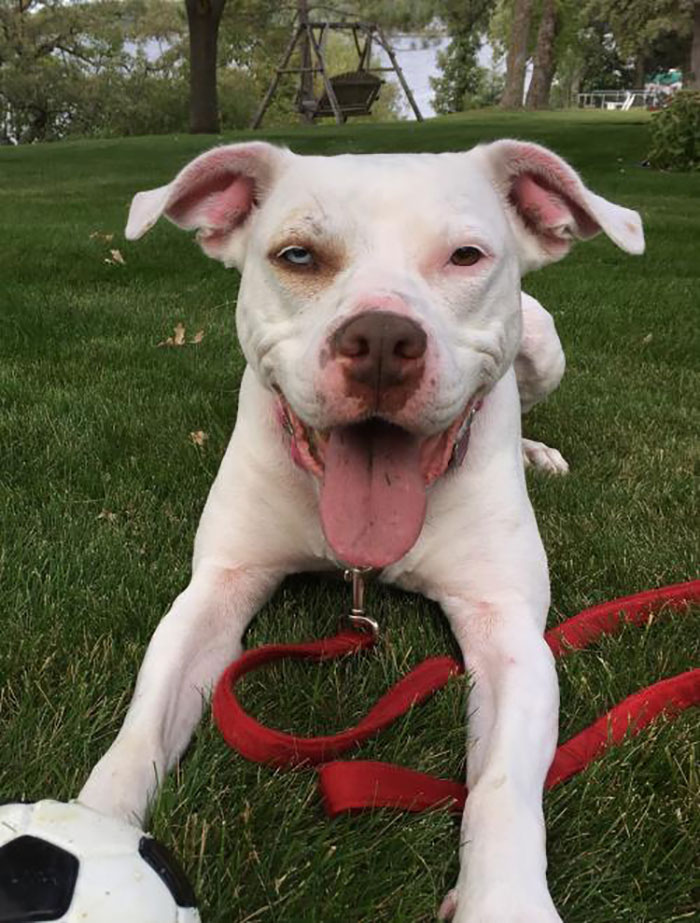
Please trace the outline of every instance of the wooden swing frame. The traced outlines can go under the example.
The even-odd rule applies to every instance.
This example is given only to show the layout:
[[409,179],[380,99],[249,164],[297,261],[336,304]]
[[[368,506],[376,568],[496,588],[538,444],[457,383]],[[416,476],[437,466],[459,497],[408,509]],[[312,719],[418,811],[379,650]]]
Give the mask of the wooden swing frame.
[[[351,115],[368,115],[378,95],[381,85],[379,78],[372,80],[367,78],[381,72],[395,72],[417,121],[424,120],[399,64],[393,49],[377,24],[359,21],[314,21],[299,17],[295,24],[292,37],[273,76],[272,80],[251,124],[253,130],[260,127],[282,77],[287,74],[300,74],[301,85],[297,103],[299,111],[311,120],[332,115],[338,125],[342,125]],[[359,59],[358,70],[330,77],[325,58],[325,44],[330,31],[352,32]],[[321,74],[325,93],[318,101],[312,94],[304,95],[304,74]],[[308,47],[310,54],[307,66],[288,67],[295,49],[300,45]],[[374,43],[384,50],[392,66],[375,67],[371,65],[372,47]]]

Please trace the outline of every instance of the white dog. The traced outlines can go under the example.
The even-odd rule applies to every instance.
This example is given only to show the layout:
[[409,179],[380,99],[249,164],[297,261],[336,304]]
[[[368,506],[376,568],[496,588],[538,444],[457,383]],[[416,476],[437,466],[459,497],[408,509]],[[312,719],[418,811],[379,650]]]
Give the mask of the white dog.
[[248,364],[242,380],[238,420],[196,533],[192,580],[157,628],[147,651],[127,718],[115,742],[93,771],[78,798],[100,811],[142,822],[155,787],[185,748],[202,711],[202,696],[241,650],[241,637],[252,617],[287,574],[350,565],[377,568],[381,578],[441,603],[475,684],[471,693],[467,782],[470,792],[463,819],[461,873],[441,912],[463,923],[551,923],[560,919],[548,893],[541,789],[557,740],[558,690],[552,655],[542,636],[549,604],[548,566],[526,490],[522,458],[551,470],[566,470],[560,454],[539,443],[521,443],[520,413],[555,388],[564,370],[563,354],[551,317],[519,288],[524,272],[565,256],[573,240],[604,232],[621,248],[637,255],[645,248],[639,215],[591,193],[565,161],[538,145],[504,140],[463,153],[303,157],[261,142],[220,147],[193,160],[169,185],[135,195],[125,234],[138,239],[163,215],[184,229],[194,229],[205,253],[242,272],[237,311],[237,331]]

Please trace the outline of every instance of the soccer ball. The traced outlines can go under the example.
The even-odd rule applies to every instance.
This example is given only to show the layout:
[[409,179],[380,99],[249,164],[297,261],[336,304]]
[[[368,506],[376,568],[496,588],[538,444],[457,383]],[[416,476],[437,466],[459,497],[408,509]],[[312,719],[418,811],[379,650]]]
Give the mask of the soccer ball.
[[32,804],[7,804],[0,807],[0,923],[38,923],[43,920],[64,923],[201,923],[193,892],[178,863],[164,846],[135,826],[99,813],[77,803],[62,803],[48,800]]

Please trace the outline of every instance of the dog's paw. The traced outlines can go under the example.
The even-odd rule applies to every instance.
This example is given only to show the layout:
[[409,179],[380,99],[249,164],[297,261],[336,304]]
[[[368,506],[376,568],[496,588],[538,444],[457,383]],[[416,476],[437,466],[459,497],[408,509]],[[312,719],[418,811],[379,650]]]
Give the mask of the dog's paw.
[[136,826],[143,826],[150,798],[156,789],[158,779],[154,762],[139,759],[138,750],[131,749],[118,738],[114,745],[94,768],[78,796],[78,802],[101,813],[117,818]]
[[522,438],[522,452],[525,469],[531,466],[536,469],[554,475],[563,475],[568,473],[569,465],[559,451],[540,442]]
[[563,923],[549,896],[546,892],[538,898],[533,898],[523,895],[517,896],[509,891],[505,885],[482,900],[472,901],[466,899],[460,900],[458,889],[454,888],[447,894],[438,911],[438,920],[454,923]]

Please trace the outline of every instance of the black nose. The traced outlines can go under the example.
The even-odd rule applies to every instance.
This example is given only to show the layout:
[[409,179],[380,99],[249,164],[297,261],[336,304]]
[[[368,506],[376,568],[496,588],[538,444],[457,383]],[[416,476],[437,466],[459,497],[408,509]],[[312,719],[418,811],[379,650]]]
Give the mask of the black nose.
[[348,375],[355,381],[372,386],[380,391],[400,384],[410,384],[420,378],[423,372],[423,359],[427,344],[426,334],[416,322],[398,313],[378,311],[367,311],[352,318],[339,328],[333,336],[332,344],[335,357],[342,359]]

